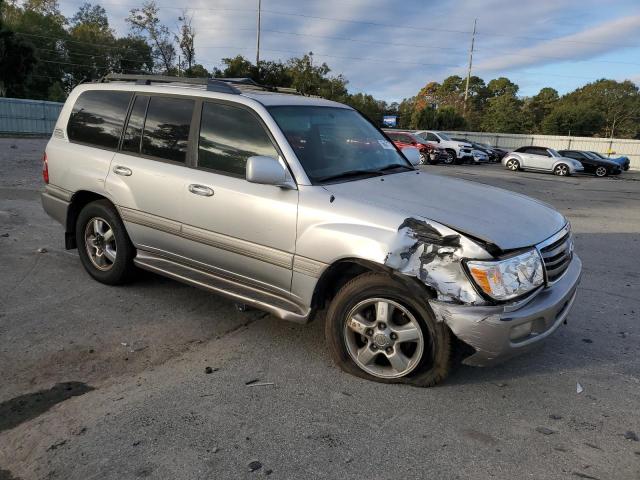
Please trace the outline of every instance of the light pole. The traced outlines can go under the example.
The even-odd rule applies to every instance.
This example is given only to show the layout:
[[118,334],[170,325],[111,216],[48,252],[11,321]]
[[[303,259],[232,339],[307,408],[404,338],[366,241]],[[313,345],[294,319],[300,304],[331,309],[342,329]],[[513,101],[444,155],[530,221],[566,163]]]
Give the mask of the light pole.
[[260,50],[260,45],[261,23],[261,0],[258,0],[258,4],[257,25],[257,39],[256,62],[256,67],[258,72],[259,72]]

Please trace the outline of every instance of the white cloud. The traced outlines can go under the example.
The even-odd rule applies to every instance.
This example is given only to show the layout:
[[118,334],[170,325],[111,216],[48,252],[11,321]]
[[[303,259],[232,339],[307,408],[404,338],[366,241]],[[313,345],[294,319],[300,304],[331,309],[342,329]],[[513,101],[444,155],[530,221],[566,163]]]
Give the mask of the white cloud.
[[538,43],[534,46],[511,51],[507,54],[500,53],[477,64],[476,70],[486,72],[496,72],[523,67],[566,61],[577,61],[591,58],[627,47],[631,48],[640,38],[640,15],[635,15],[613,20],[585,30],[581,32]]

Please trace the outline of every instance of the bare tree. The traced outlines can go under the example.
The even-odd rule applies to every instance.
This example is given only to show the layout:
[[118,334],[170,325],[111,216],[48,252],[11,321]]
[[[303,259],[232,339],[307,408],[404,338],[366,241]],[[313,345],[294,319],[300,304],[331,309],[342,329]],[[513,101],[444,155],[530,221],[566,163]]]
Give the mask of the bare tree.
[[187,72],[190,71],[195,63],[195,49],[194,44],[195,34],[195,30],[192,25],[192,21],[193,17],[185,10],[182,15],[178,18],[179,23],[179,30],[177,35],[175,35],[175,39],[178,44],[183,56],[183,64]]
[[131,28],[135,33],[143,35],[149,38],[153,46],[153,52],[154,58],[158,59],[164,67],[166,73],[170,73],[175,64],[176,52],[169,29],[160,22],[158,15],[159,10],[154,0],[151,0],[144,3],[141,8],[132,9],[129,16],[126,20],[131,26]]

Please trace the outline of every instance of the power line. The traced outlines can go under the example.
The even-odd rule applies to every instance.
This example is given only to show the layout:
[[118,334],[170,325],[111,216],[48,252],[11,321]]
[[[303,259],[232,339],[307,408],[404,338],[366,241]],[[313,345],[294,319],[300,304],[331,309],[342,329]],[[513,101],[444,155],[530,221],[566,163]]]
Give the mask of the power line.
[[[390,28],[431,32],[433,31],[440,32],[466,34],[471,34],[471,31],[439,28],[431,26],[427,27],[420,27],[408,25],[392,24],[360,20],[321,16],[262,9],[262,13],[267,13],[272,15],[314,19],[319,20],[349,23]],[[583,41],[549,37],[536,37],[516,35],[504,33],[485,33],[478,30],[477,35],[515,38],[542,41],[553,41],[580,44],[603,45],[626,48],[635,48],[635,45],[627,44],[620,44],[605,42]],[[219,7],[212,8],[200,7],[192,7],[187,10],[202,11],[226,11],[249,12],[255,12],[256,8],[241,8]],[[114,2],[104,2],[103,0],[102,4],[139,8],[140,6],[136,5]],[[158,9],[176,9],[183,10],[183,7],[177,7],[157,5]]]

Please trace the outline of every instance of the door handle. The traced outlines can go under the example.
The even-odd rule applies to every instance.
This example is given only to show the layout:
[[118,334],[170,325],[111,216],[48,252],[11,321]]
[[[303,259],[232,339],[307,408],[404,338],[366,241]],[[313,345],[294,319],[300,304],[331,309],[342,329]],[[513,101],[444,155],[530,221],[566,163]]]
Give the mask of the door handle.
[[214,195],[214,190],[206,186],[195,184],[190,184],[188,188],[189,191],[194,194],[197,195],[209,197]]
[[113,167],[113,172],[118,175],[125,176],[131,176],[132,174],[132,170],[126,167],[118,165],[117,165]]

